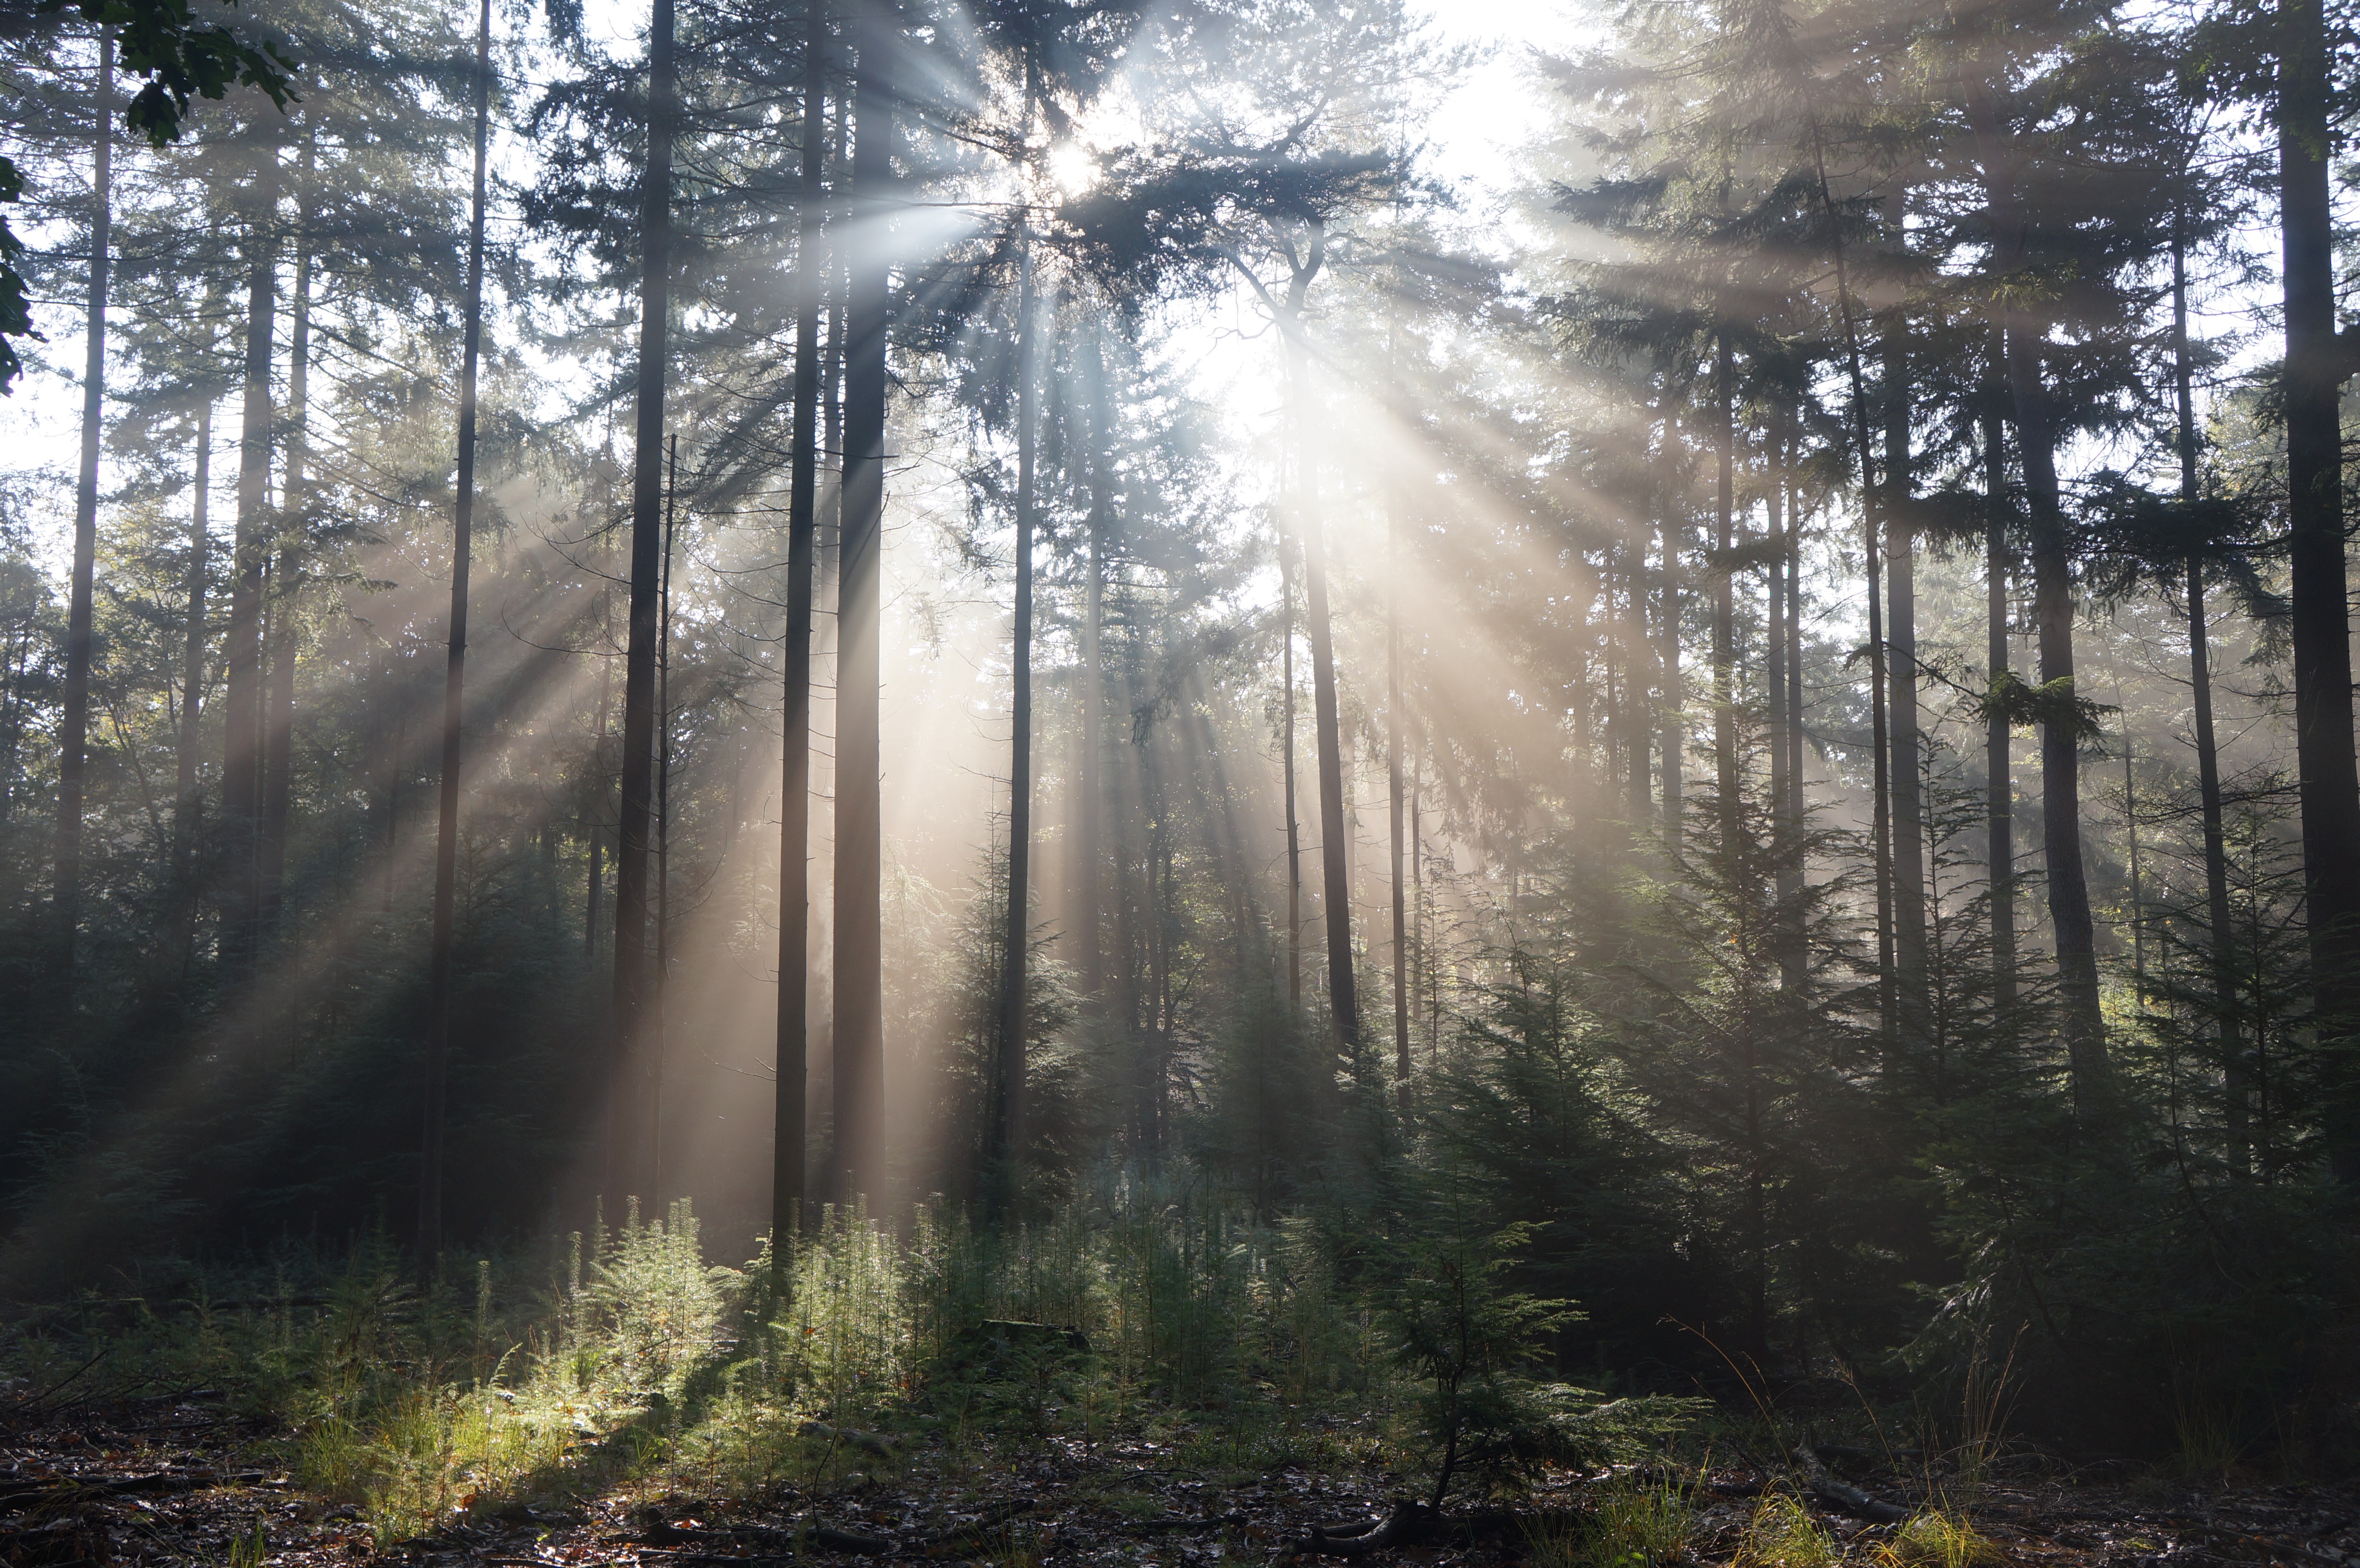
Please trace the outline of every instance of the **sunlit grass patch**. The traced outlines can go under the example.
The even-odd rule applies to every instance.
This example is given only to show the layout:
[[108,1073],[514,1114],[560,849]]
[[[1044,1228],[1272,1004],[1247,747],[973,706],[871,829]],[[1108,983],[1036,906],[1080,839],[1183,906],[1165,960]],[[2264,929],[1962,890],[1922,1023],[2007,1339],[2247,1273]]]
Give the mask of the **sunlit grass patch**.
[[1940,1508],[1928,1508],[1900,1525],[1893,1540],[1877,1547],[1875,1561],[1887,1568],[1999,1568],[2008,1558],[1990,1539],[1979,1533],[1964,1512]]
[[1772,1493],[1759,1500],[1733,1562],[1734,1568],[1825,1568],[1841,1561],[1841,1550],[1830,1533],[1814,1519],[1801,1501],[1788,1494]]

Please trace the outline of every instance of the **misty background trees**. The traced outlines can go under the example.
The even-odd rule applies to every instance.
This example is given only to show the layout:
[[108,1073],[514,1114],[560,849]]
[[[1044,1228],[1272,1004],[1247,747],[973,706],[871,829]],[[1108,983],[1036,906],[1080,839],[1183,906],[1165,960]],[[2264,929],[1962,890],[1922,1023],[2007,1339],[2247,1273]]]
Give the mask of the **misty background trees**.
[[82,450],[19,441],[0,490],[1,1296],[70,1289],[115,1257],[392,1232],[421,1259],[692,1197],[719,1248],[938,1196],[1011,1233],[1110,1181],[1178,1181],[1318,1228],[1346,1274],[1467,1202],[1524,1237],[1515,1283],[1583,1307],[1544,1336],[1558,1365],[1675,1381],[1730,1353],[1778,1371],[1959,1379],[1996,1359],[2033,1368],[2017,1415],[2113,1442],[2191,1395],[2293,1415],[2276,1442],[2330,1442],[2359,1127],[2360,849],[2342,499],[2339,108],[2323,14],[2041,5],[1601,9],[1521,68],[1546,111],[1498,211],[1435,174],[1424,125],[1472,60],[1399,0],[818,6],[660,0],[649,14],[267,0],[226,17],[292,65],[283,104],[249,81],[150,140],[109,78],[111,10],[20,18],[4,38],[24,270],[45,332],[17,397],[88,408]]

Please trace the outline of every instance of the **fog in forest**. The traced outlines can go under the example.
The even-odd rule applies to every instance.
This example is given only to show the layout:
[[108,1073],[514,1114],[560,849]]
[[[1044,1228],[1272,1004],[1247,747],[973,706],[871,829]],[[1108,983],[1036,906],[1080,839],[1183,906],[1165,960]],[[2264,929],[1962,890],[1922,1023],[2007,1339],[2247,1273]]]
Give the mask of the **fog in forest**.
[[[0,13],[8,98],[0,556],[0,1314],[177,1292],[257,1300],[375,1258],[420,1301],[489,1322],[567,1256],[611,1283],[648,1235],[797,1300],[791,1257],[939,1280],[974,1246],[977,1317],[1130,1334],[1126,1225],[1163,1226],[1207,1320],[1296,1324],[1220,1364],[1276,1388],[1360,1333],[1359,1399],[1379,1358],[1448,1410],[1435,1508],[1462,1461],[1506,1489],[1543,1430],[1637,1432],[1514,1403],[1536,1388],[1809,1410],[1834,1388],[2074,1451],[2332,1471],[2360,1440],[2350,1220],[2360,1160],[2360,845],[2346,555],[2347,17],[2312,6],[1688,4],[1441,17],[1404,0],[600,5],[81,0]],[[1480,1281],[1449,1375],[1426,1345],[1435,1280]],[[1091,1307],[1038,1292],[1050,1237],[1097,1269]],[[896,1387],[923,1388],[953,1331],[913,1328]]]

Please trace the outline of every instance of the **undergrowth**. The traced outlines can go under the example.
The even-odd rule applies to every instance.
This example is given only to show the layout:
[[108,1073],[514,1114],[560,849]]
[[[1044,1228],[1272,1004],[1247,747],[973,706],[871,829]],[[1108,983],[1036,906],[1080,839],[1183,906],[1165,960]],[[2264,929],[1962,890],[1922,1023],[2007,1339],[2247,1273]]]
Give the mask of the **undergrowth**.
[[[526,1506],[556,1511],[615,1491],[752,1497],[890,1468],[921,1433],[959,1453],[1055,1438],[1083,1446],[1144,1436],[1212,1476],[1368,1463],[1430,1471],[1437,1453],[1497,1457],[1468,1472],[1507,1486],[1521,1454],[1656,1449],[1688,1413],[1689,1401],[1609,1400],[1543,1380],[1519,1359],[1508,1319],[1458,1316],[1420,1297],[1415,1336],[1402,1327],[1401,1281],[1339,1282],[1311,1226],[1257,1223],[1249,1213],[1154,1184],[1125,1180],[1068,1204],[1044,1224],[993,1236],[952,1212],[922,1207],[898,1234],[861,1209],[829,1210],[782,1261],[765,1252],[736,1269],[707,1261],[690,1205],[568,1236],[536,1257],[481,1260],[429,1293],[414,1290],[385,1240],[366,1241],[334,1267],[289,1265],[232,1301],[196,1288],[178,1305],[98,1297],[23,1324],[9,1351],[20,1388],[44,1389],[94,1362],[138,1369],[138,1388],[219,1387],[278,1431],[273,1455],[307,1489],[357,1508],[381,1548],[432,1536],[474,1509]],[[1634,1492],[1598,1526],[1649,1561],[1677,1548],[1677,1502]],[[1461,1377],[1457,1398],[1437,1398],[1437,1359]]]

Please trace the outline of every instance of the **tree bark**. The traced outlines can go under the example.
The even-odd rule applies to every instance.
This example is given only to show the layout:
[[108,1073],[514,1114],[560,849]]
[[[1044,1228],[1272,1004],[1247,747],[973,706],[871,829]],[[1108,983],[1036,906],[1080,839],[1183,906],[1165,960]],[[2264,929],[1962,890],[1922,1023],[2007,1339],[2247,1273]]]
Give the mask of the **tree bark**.
[[430,999],[421,1157],[418,1255],[421,1278],[430,1285],[438,1274],[442,1236],[446,1069],[452,1018],[456,868],[463,755],[464,694],[475,459],[486,204],[491,0],[481,0],[476,44],[474,119],[474,164],[457,431],[451,601],[438,796],[438,832],[430,961]]
[[[1014,503],[1016,531],[1011,647],[1012,690],[1010,827],[997,1054],[988,1179],[992,1187],[988,1211],[1003,1225],[1011,1218],[1021,1197],[1021,1166],[1025,1137],[1032,736],[1032,670],[1035,466],[1037,456],[1036,321],[1028,224],[1020,234],[1017,342],[1017,470]],[[1026,65],[1026,126],[1029,133],[1034,81],[1031,60]]]
[[205,621],[210,549],[209,515],[213,392],[206,387],[198,409],[181,678],[180,724],[177,739],[176,796],[171,870],[174,906],[171,933],[173,982],[185,992],[189,964],[193,952],[196,909],[194,867],[197,839],[202,822],[199,763],[206,644]]
[[102,27],[93,103],[95,127],[85,341],[85,367],[66,648],[66,678],[59,735],[59,783],[52,900],[58,966],[63,988],[63,1015],[71,1029],[74,1005],[77,933],[81,909],[81,872],[85,760],[93,645],[98,470],[105,387],[105,321],[111,265],[111,186],[114,38],[111,30]]
[[1389,478],[1387,492],[1387,533],[1388,550],[1386,639],[1387,669],[1387,767],[1394,1042],[1398,1105],[1404,1118],[1414,1110],[1413,1065],[1409,1039],[1407,914],[1404,878],[1403,747],[1402,637],[1399,610],[1402,519],[1398,481]]
[[[2250,1171],[2248,1069],[2243,1056],[2237,1013],[2238,959],[2232,920],[2226,862],[2224,815],[2212,706],[2202,559],[2192,553],[2187,563],[2187,612],[2194,730],[2198,764],[2215,1025],[2223,1083],[2224,1135],[2232,1171],[2243,1175]],[[2198,439],[2193,405],[2184,241],[2175,233],[2172,249],[2173,327],[2172,335],[2180,500],[2190,506],[2199,499]]]
[[[1994,1005],[2004,1017],[2014,1007],[2016,990],[2016,959],[2013,784],[2009,724],[2004,715],[1994,714],[1986,723],[1987,842]],[[2008,576],[2010,556],[2004,439],[2005,387],[1996,381],[1987,390],[1981,427],[1985,485],[1987,663],[1990,680],[1994,683],[2008,672],[2010,660]],[[1994,359],[2000,359],[2000,344],[1994,332]]]
[[1105,983],[1101,899],[1104,878],[1102,622],[1105,533],[1111,516],[1110,485],[1113,426],[1101,334],[1094,325],[1088,338],[1091,354],[1087,405],[1090,419],[1089,488],[1080,669],[1076,681],[1082,735],[1076,818],[1076,930],[1082,945],[1080,970],[1084,1002],[1094,1008],[1099,1004]]
[[1722,561],[1712,572],[1711,648],[1718,850],[1723,861],[1723,875],[1733,878],[1738,873],[1738,850],[1742,812],[1735,683],[1734,571],[1725,563],[1734,542],[1734,477],[1736,436],[1732,358],[1725,332],[1716,333],[1714,372],[1716,474],[1715,548]]
[[810,975],[810,835],[813,633],[819,473],[820,330],[825,266],[826,12],[817,0],[807,0],[801,156],[801,208],[796,264],[796,326],[790,490],[787,612],[782,655],[782,751],[771,1236],[773,1268],[784,1279],[793,1238],[802,1230],[807,1151]]
[[1290,1007],[1299,1009],[1302,1001],[1300,828],[1296,811],[1295,745],[1295,598],[1289,543],[1282,528],[1277,542],[1282,586],[1282,783],[1286,847],[1287,906],[1287,981]]
[[869,0],[859,8],[849,256],[838,664],[835,952],[835,1137],[831,1189],[839,1203],[850,1203],[873,1189],[881,1195],[883,1055],[881,984],[880,720],[881,548],[890,255],[884,233],[890,200],[894,28],[882,0]]
[[2331,61],[2322,0],[2281,0],[2278,105],[2286,340],[2284,387],[2289,514],[2289,549],[2299,779],[2316,1048],[2322,1059],[2322,1131],[2333,1178],[2345,1191],[2360,1185],[2360,1075],[2354,1064],[2353,1030],[2360,1011],[2360,772],[2355,772],[2347,579],[2343,517],[2340,398],[2345,374],[2337,340],[2333,223],[2329,165],[2335,147],[2330,116]]
[[250,977],[257,953],[256,833],[261,766],[262,672],[260,633],[274,412],[271,397],[279,186],[277,126],[258,131],[260,141],[246,223],[247,297],[239,467],[230,613],[226,641],[222,816],[226,877],[222,894],[222,945],[224,966],[235,979]]
[[[2091,910],[2081,842],[2078,724],[2060,713],[2041,725],[2042,816],[2047,888],[2058,967],[2062,1019],[2078,1118],[2087,1119],[2098,1112],[2097,1097],[2108,1073]],[[1999,310],[2004,360],[2016,430],[2027,508],[2039,680],[2076,699],[2067,526],[2055,464],[2056,424],[2043,375],[2038,325],[2025,321],[2004,290]],[[1979,142],[1994,231],[1994,268],[2005,279],[2026,263],[2028,237],[2001,129],[1986,87],[1970,90],[1970,110]]]
[[1901,322],[1896,319],[1884,334],[1886,580],[1889,605],[1888,650],[1892,866],[1897,1024],[1902,1046],[1915,1057],[1928,1047],[1925,834],[1918,702],[1914,572],[1915,534],[1909,517],[1913,476],[1907,341]]
[[275,533],[277,548],[267,605],[267,670],[263,693],[262,768],[257,845],[257,937],[267,944],[278,936],[284,898],[286,848],[290,810],[297,600],[304,555],[309,359],[311,349],[310,290],[312,272],[316,126],[306,130],[298,173],[295,273],[290,302],[291,325],[286,452]]
[[643,260],[635,436],[630,574],[614,925],[613,1014],[604,1190],[610,1215],[617,1218],[645,1176],[642,1125],[649,1094],[645,1027],[656,663],[662,548],[663,440],[668,356],[672,167],[674,118],[674,0],[653,0],[650,38],[649,139],[641,221]]

